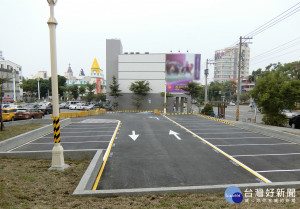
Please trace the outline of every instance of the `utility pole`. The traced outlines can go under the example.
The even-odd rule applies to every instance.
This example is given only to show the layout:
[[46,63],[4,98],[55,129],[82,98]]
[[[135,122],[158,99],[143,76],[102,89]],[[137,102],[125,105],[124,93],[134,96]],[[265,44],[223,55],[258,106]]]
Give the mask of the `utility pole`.
[[252,39],[252,37],[244,37],[240,36],[239,49],[239,58],[238,71],[238,75],[237,92],[237,103],[236,108],[237,106],[236,113],[236,121],[239,121],[239,108],[241,88],[240,83],[241,66],[242,54],[242,43],[243,39],[248,40],[248,39]]
[[205,99],[204,104],[206,105],[208,102],[208,97],[207,99],[208,95],[208,87],[207,83],[208,73],[209,75],[208,70],[208,65],[210,64],[214,64],[214,62],[213,62],[214,60],[211,60],[207,59],[206,62],[205,77]]

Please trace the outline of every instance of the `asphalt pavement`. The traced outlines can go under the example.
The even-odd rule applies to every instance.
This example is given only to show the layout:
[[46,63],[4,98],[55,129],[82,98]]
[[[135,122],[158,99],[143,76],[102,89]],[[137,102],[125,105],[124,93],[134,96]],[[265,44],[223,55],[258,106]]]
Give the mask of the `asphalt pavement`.
[[[300,145],[255,133],[216,121],[194,115],[180,115],[164,116],[147,113],[117,113],[103,115],[100,117],[111,118],[121,120],[121,126],[97,188],[99,190],[143,188],[171,187],[250,183],[266,182],[300,181]],[[136,140],[131,139],[130,135],[138,135]]]

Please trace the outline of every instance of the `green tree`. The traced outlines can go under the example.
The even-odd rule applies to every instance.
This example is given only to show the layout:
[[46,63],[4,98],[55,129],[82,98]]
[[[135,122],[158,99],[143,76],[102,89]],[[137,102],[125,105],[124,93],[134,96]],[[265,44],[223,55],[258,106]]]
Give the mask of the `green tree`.
[[113,106],[115,110],[116,110],[119,104],[118,105],[117,98],[120,96],[122,96],[121,92],[120,94],[121,90],[119,89],[119,85],[117,81],[115,76],[113,76],[112,79],[112,84],[109,85],[110,91],[110,96],[114,97],[114,99]]
[[104,103],[106,99],[106,94],[104,93],[99,93],[101,94],[96,94],[95,97],[96,98],[94,98],[97,103]]
[[230,101],[232,101],[233,100],[232,95],[234,95],[235,94],[237,89],[237,85],[235,81],[225,81],[227,82],[220,84],[223,86],[223,90],[221,91],[223,91],[225,96],[225,100]]
[[94,84],[86,84],[87,93],[88,94],[84,97],[85,101],[90,102],[94,100],[95,96],[94,91],[96,87],[96,86],[95,82]]
[[185,91],[186,91],[186,94],[191,96],[192,101],[194,101],[196,98],[200,97],[201,93],[201,89],[204,88],[197,83],[195,82],[189,82],[186,87],[180,88]]
[[222,93],[223,88],[222,84],[218,82],[211,82],[209,86],[209,99],[210,101],[214,101],[221,100],[221,95],[219,94],[220,90]]
[[137,81],[133,83],[132,82],[129,89],[135,94],[132,98],[135,101],[132,104],[139,110],[141,106],[145,96],[146,96],[151,89],[149,86],[149,82],[147,81]]
[[71,95],[74,100],[78,100],[77,99],[79,95],[78,85],[77,87],[77,85],[72,85],[68,87],[68,89]]
[[79,89],[79,95],[84,96],[84,95],[86,91],[86,87],[84,86],[80,86]]
[[[60,96],[63,96],[67,88],[65,87],[67,86],[66,82],[66,78],[63,76],[58,75],[58,92]],[[52,96],[52,81],[50,76],[49,80],[50,84],[50,90]]]
[[202,110],[201,113],[205,115],[210,115],[211,113],[212,111],[213,113],[213,108],[212,104],[209,103],[208,102]]
[[266,124],[280,126],[284,125],[287,120],[286,116],[282,115],[281,113],[283,109],[291,109],[295,108],[295,104],[300,101],[300,81],[295,79],[291,79],[287,73],[282,69],[282,66],[272,71],[266,71],[263,77],[258,78],[256,84],[254,88],[250,93],[260,107],[262,107],[262,113],[266,115],[264,115],[263,120]]
[[248,101],[250,98],[250,97],[249,93],[244,93],[240,95],[240,100],[244,102]]

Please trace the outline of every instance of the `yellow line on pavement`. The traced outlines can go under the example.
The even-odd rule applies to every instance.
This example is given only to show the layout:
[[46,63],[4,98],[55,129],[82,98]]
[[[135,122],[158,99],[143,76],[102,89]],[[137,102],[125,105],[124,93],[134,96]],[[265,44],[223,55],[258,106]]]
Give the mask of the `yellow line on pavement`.
[[221,122],[226,124],[234,126],[235,124],[234,123],[219,119],[214,118],[206,115],[198,114],[194,113],[194,115],[200,116],[206,118]]
[[237,164],[242,167],[246,170],[254,175],[266,183],[271,183],[271,181],[261,175],[247,166],[242,163],[231,156],[217,147],[212,144],[199,136],[181,125],[171,119],[166,116],[163,116],[166,118],[177,125],[193,135],[210,146],[214,149],[218,151],[218,152],[222,154]]
[[116,129],[110,143],[107,151],[106,152],[106,156],[104,156],[105,158],[101,166],[100,170],[93,186],[92,190],[96,190],[96,189],[98,185],[102,174],[107,161],[109,155],[111,150],[111,148],[115,138],[120,125],[121,121],[119,121]]

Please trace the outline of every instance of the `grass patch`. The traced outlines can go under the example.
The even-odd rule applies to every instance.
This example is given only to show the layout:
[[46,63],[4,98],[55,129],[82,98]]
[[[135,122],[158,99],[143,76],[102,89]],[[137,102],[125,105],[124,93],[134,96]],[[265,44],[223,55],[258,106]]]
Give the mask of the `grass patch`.
[[[259,208],[263,209],[286,208],[300,208],[300,200],[299,202],[300,191],[297,191],[295,204],[287,203],[258,203],[254,202],[237,204],[232,204],[227,202],[224,197],[224,193],[204,194],[169,194],[120,197],[111,197],[107,198],[93,197],[89,196],[85,197],[72,196],[72,194],[89,164],[91,160],[69,161],[65,162],[71,166],[68,169],[62,172],[47,170],[51,165],[51,160],[8,159],[2,158],[0,161],[0,208],[6,209],[11,208],[34,208],[38,209],[69,208],[118,208],[122,209],[137,208],[229,208]],[[15,173],[19,173],[18,177]]]
[[41,127],[45,125],[41,124],[27,124],[25,125],[20,125],[16,126],[4,127],[4,131],[0,132],[0,141],[2,141],[9,138],[25,133]]

